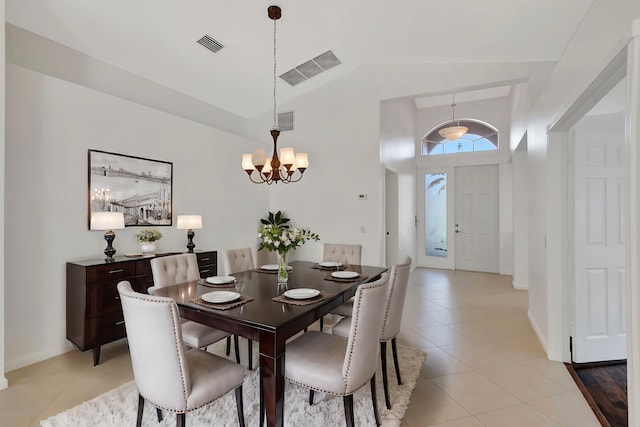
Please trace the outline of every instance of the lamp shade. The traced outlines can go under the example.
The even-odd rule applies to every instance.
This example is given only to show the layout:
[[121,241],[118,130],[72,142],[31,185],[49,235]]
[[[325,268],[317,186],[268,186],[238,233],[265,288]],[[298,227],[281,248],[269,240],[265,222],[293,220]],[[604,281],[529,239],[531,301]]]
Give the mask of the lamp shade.
[[91,212],[90,227],[91,230],[106,230],[125,229],[124,218],[123,213],[119,212]]
[[464,126],[449,126],[451,127],[444,128],[439,131],[440,135],[448,140],[454,141],[458,139],[462,136],[465,135],[468,130],[468,128]]
[[177,222],[177,229],[203,229],[202,219],[202,215],[178,215]]

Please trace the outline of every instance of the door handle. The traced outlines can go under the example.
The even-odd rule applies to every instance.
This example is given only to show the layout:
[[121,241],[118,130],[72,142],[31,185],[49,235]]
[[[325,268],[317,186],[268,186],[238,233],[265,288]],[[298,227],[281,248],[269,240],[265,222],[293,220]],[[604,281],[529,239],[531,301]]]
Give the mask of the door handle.
[[455,232],[456,233],[460,233],[460,231],[456,229]]

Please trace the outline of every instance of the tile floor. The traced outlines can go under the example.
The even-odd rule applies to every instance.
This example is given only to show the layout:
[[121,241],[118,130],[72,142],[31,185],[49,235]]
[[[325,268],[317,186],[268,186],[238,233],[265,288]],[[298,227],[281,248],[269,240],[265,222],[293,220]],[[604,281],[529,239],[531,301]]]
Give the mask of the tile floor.
[[[599,426],[598,422],[562,363],[548,361],[527,319],[527,292],[512,290],[511,277],[491,274],[429,269],[416,269],[411,274],[399,344],[423,348],[428,356],[401,427],[488,427]],[[91,353],[74,351],[7,373],[10,388],[0,391],[0,427],[39,426],[39,421],[98,395],[132,379],[131,367],[125,339],[103,347],[100,366],[93,367]]]

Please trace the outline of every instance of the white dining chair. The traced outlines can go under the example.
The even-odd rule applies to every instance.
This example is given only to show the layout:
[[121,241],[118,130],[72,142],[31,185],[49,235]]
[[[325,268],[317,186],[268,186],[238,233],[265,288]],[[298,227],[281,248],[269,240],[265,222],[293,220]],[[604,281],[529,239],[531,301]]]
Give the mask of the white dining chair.
[[358,244],[342,244],[324,243],[323,257],[322,261],[330,261],[353,265],[360,265],[361,261],[362,245]]
[[[150,261],[154,285],[148,289],[148,293],[153,294],[153,289],[170,286],[176,284],[200,279],[196,255],[192,253],[167,256],[157,257]],[[229,348],[231,334],[193,321],[185,320],[182,323],[182,336],[186,345],[195,348],[205,348],[210,345],[223,339],[228,337],[227,347]],[[239,355],[237,337],[234,337],[236,345],[236,361],[239,362]]]
[[360,285],[355,293],[352,317],[353,321],[349,333],[349,339],[316,331],[310,331],[287,343],[286,351],[285,378],[290,382],[310,389],[309,404],[313,405],[314,391],[319,391],[332,395],[343,397],[344,410],[347,426],[354,426],[353,394],[368,382],[370,383],[373,407],[376,425],[380,425],[375,390],[375,374],[377,363],[378,344],[382,330],[383,318],[380,314],[380,309],[384,304],[387,292],[388,274],[383,273],[380,279],[373,282]]
[[[406,295],[411,264],[411,259],[408,255],[401,263],[392,266],[389,273],[389,285],[387,291],[387,296],[384,308],[384,319],[380,341],[380,353],[386,408],[391,409],[388,387],[386,355],[387,351],[387,343],[390,339],[392,346],[392,351],[397,381],[398,385],[402,384],[397,352],[396,338],[400,331],[401,324],[404,305]],[[334,325],[332,333],[345,338],[349,336],[353,321],[351,314]]]
[[176,426],[186,426],[186,413],[199,408],[221,397],[234,389],[239,426],[244,427],[244,420],[242,392],[245,370],[243,366],[223,358],[195,348],[185,351],[178,307],[173,299],[134,292],[128,281],[122,281],[117,286],[123,311],[135,383],[139,394],[136,426],[141,426],[145,400],[156,407],[159,422],[162,421],[162,410],[176,413]]
[[223,268],[226,275],[230,275],[234,273],[255,269],[255,265],[251,248],[247,247],[246,248],[230,249],[221,251],[221,256]]
[[[251,247],[245,247],[247,248],[229,249],[221,251],[221,257],[224,271],[226,275],[230,275],[239,272],[255,269],[255,264],[253,258]],[[247,343],[248,351],[248,366],[249,370],[252,370],[253,364],[253,341],[249,338]],[[229,354],[229,342],[227,345],[227,354]]]

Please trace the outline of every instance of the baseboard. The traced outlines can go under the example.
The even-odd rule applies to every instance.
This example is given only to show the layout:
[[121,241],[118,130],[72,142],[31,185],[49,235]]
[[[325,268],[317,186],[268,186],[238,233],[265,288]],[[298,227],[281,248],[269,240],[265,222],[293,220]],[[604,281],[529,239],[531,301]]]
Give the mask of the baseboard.
[[513,289],[520,290],[527,290],[529,289],[528,284],[522,284],[512,281],[512,285]]
[[540,331],[532,315],[530,310],[527,310],[527,316],[532,327],[537,337],[543,348],[548,357],[548,346],[546,341]]
[[67,344],[60,346],[56,347],[43,352],[31,354],[26,356],[19,359],[15,359],[11,361],[6,361],[5,366],[5,372],[9,372],[53,357],[66,353],[75,349],[71,344]]
[[5,389],[8,387],[8,382],[6,378],[4,377],[0,377],[0,390]]

